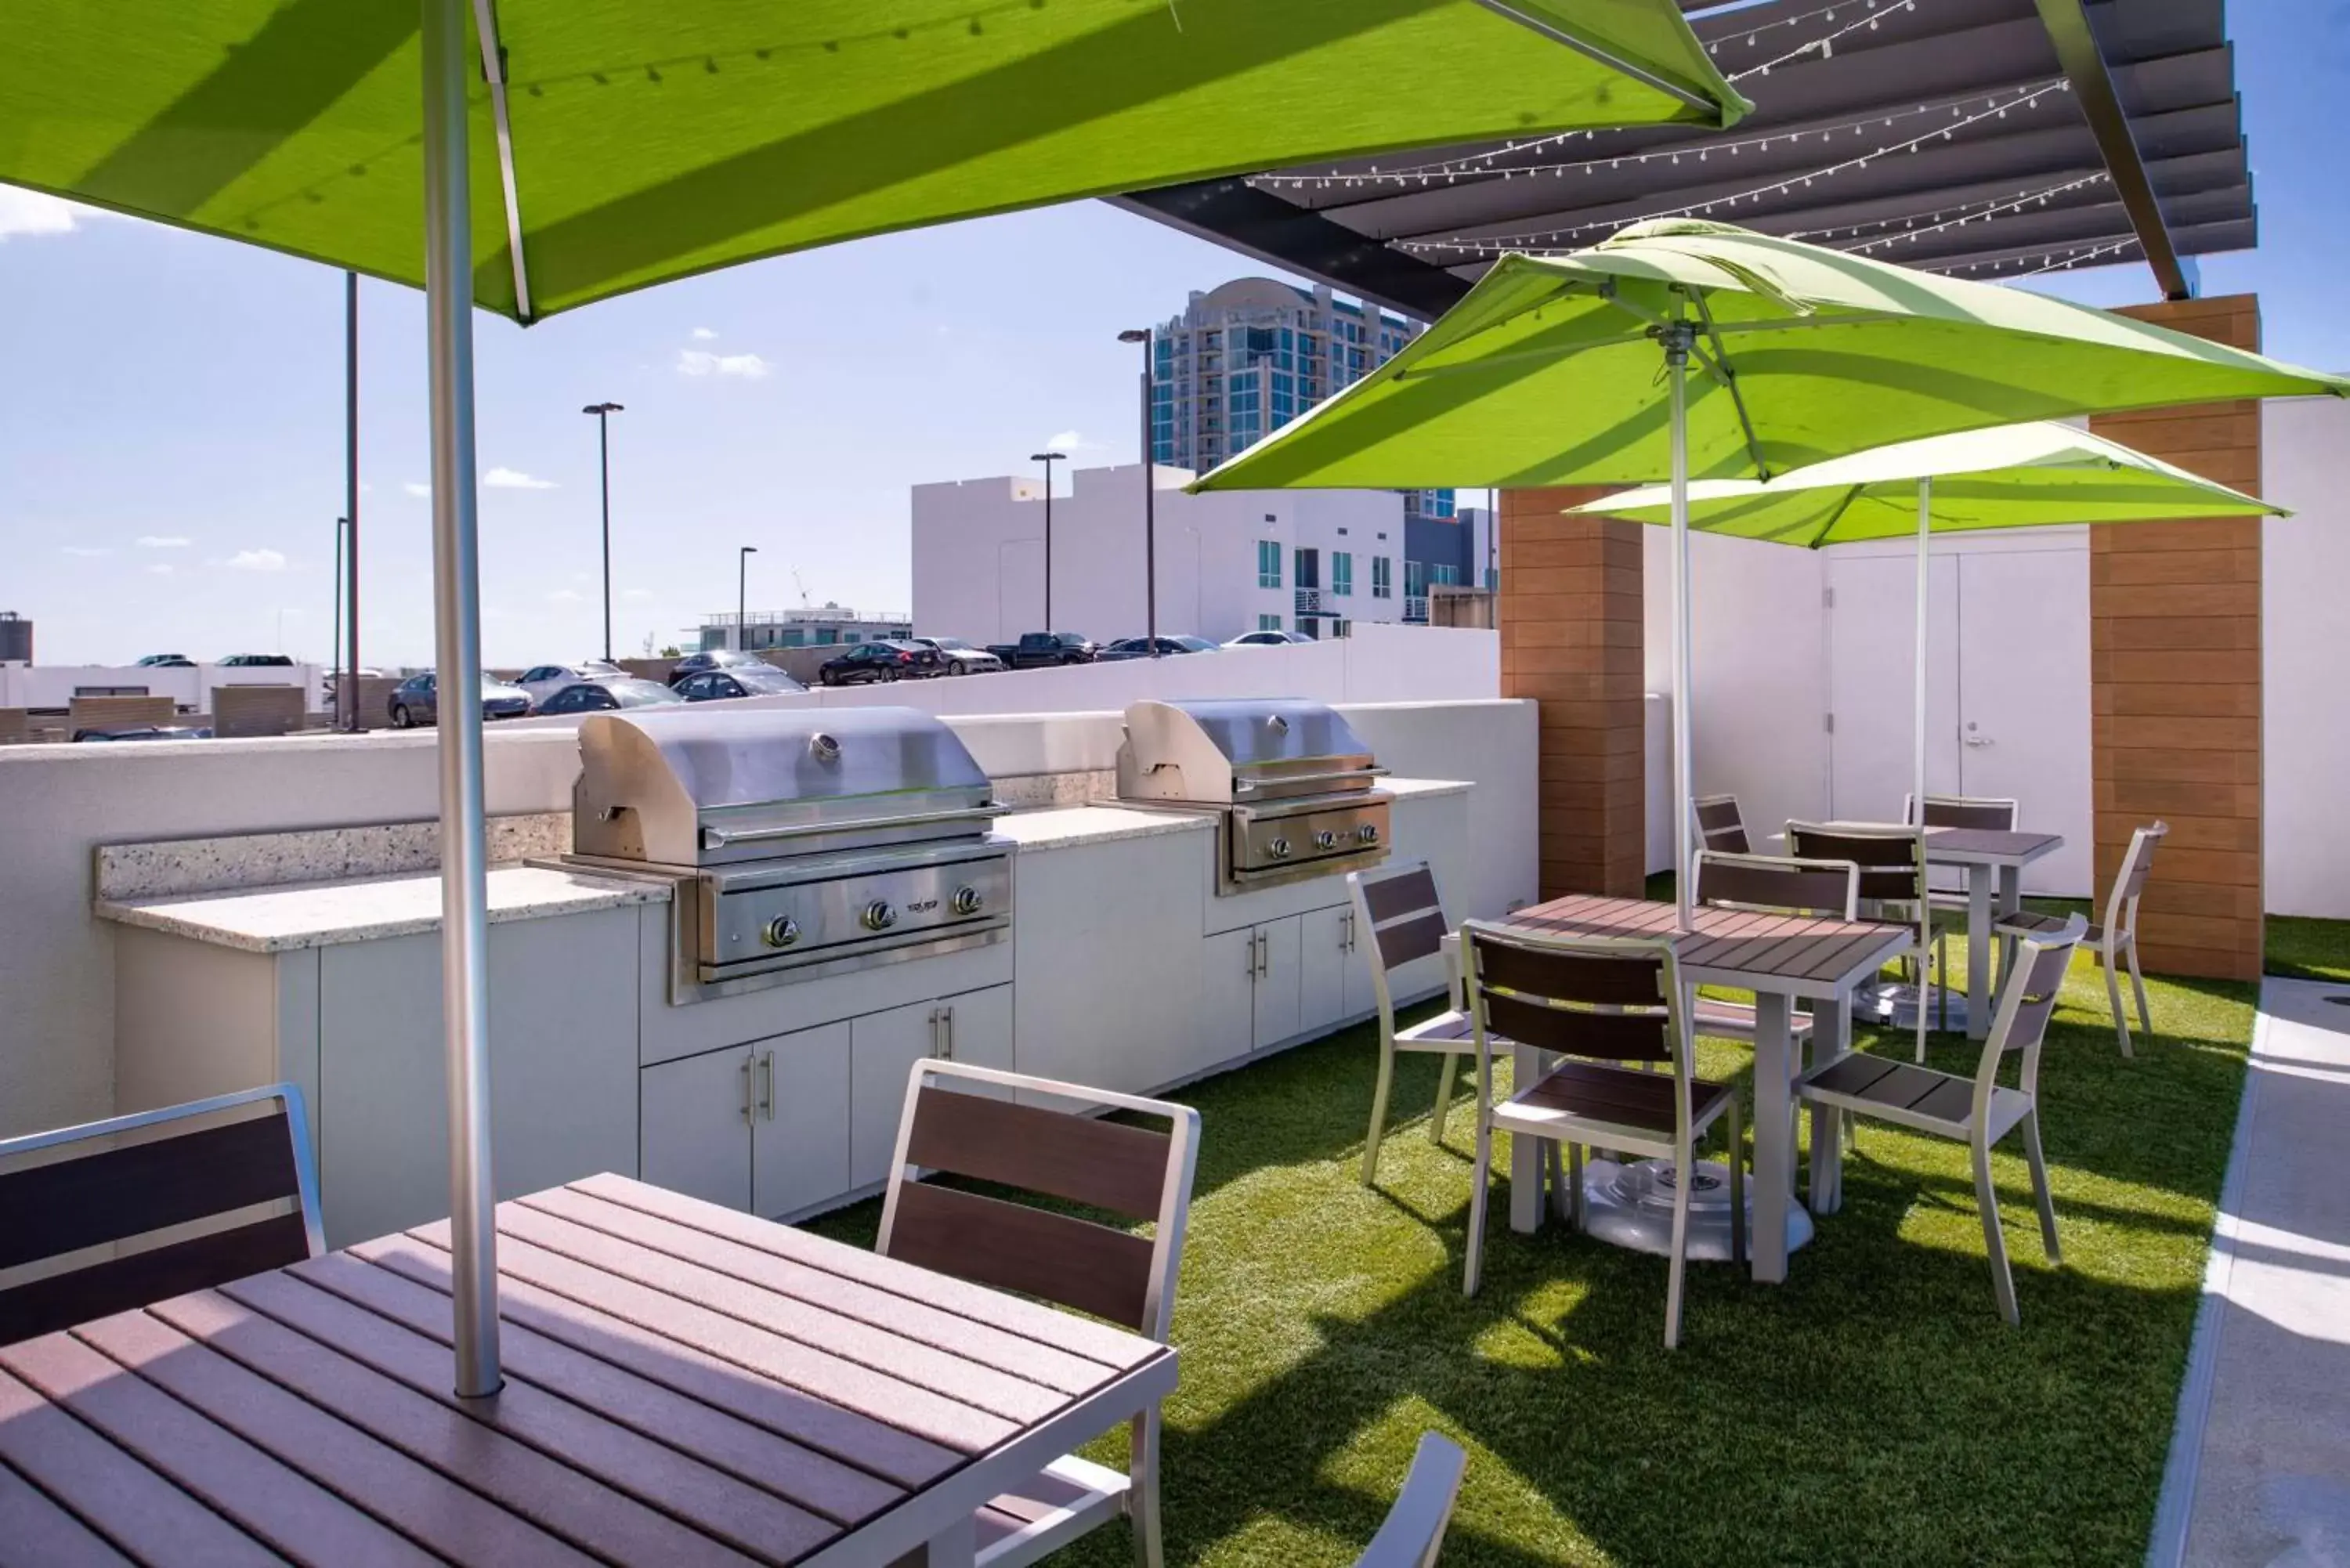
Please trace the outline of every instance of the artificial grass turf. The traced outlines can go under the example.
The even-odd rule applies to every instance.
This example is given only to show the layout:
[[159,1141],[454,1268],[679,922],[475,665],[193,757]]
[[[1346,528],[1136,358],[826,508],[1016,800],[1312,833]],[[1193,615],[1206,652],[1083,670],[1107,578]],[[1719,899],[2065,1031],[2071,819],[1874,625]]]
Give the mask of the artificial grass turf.
[[[1367,1025],[1175,1093],[1203,1116],[1199,1173],[1173,1334],[1183,1361],[1164,1439],[1166,1542],[1174,1564],[1347,1564],[1376,1531],[1423,1428],[1443,1428],[1472,1455],[1443,1561],[1447,1564],[2135,1563],[2143,1560],[2252,1023],[2251,987],[2149,979],[2158,1037],[2121,1062],[2094,967],[2077,961],[2043,1058],[2043,1113],[2065,1266],[2044,1263],[2017,1139],[1994,1153],[1994,1171],[2023,1323],[2010,1330],[1996,1314],[1964,1147],[1866,1123],[1846,1168],[1846,1202],[1774,1288],[1725,1264],[1691,1264],[1680,1350],[1661,1346],[1666,1265],[1549,1226],[1530,1237],[1507,1230],[1506,1154],[1497,1152],[1483,1288],[1473,1301],[1459,1293],[1473,1125],[1458,1106],[1440,1148],[1424,1137],[1435,1062],[1402,1057],[1378,1188],[1357,1181],[1376,1048]],[[1074,1565],[1130,1563],[1128,1533],[1113,1525],[1055,1559]],[[1750,1052],[1706,1040],[1700,1070],[1748,1085]],[[868,1241],[877,1209],[870,1203],[823,1222],[833,1233]],[[1934,1064],[1970,1073],[1978,1047],[1937,1036]],[[1089,1451],[1122,1463],[1122,1436]]]
[[2330,981],[2350,981],[2350,921],[2272,915],[2265,921],[2265,972],[2293,978]]

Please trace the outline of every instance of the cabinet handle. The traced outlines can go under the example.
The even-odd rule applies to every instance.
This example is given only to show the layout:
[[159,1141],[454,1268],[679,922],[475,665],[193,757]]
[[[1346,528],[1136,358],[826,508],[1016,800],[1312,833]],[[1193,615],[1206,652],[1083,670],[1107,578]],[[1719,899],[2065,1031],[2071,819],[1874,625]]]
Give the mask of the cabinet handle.
[[758,1104],[759,1109],[766,1120],[772,1122],[775,1118],[774,1089],[775,1085],[775,1052],[771,1049],[763,1054],[760,1059],[762,1078]]
[[1341,946],[1341,951],[1352,952],[1356,950],[1357,940],[1356,914],[1350,909],[1345,913]]
[[741,1063],[742,1096],[741,1110],[746,1125],[754,1120],[753,1084],[754,1065],[753,1057],[747,1054]]
[[941,1054],[941,1008],[933,1005],[929,1016],[930,1040],[929,1057],[938,1059]]
[[944,1044],[941,1053],[942,1060],[954,1061],[955,1049],[954,1033],[954,1007],[950,1004],[943,1009]]

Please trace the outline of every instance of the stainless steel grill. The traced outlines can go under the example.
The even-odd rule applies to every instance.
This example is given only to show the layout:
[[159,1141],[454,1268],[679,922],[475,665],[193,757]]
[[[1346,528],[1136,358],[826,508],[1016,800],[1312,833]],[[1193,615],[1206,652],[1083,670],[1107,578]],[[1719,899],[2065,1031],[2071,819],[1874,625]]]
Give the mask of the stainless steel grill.
[[671,1000],[684,1002],[800,978],[965,949],[1003,940],[1013,919],[1009,846],[988,833],[998,810],[986,777],[953,732],[933,717],[908,709],[777,710],[716,705],[589,716],[579,728],[583,769],[575,789],[574,862],[673,880],[676,952]]
[[1383,771],[1342,717],[1326,705],[1296,700],[1133,703],[1125,712],[1126,737],[1118,753],[1118,794],[1129,802],[1213,813],[1219,820],[1219,894],[1228,894],[1364,867],[1387,857],[1391,796],[1374,783]]

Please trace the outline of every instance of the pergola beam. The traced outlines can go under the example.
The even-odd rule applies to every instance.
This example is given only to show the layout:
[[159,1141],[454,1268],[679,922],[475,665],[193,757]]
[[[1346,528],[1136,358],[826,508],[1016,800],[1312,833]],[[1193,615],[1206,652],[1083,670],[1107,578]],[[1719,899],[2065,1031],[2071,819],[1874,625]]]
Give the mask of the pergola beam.
[[2035,5],[2138,238],[2147,263],[2167,299],[2191,298],[2195,286],[2169,231],[2082,0],[2034,0]]

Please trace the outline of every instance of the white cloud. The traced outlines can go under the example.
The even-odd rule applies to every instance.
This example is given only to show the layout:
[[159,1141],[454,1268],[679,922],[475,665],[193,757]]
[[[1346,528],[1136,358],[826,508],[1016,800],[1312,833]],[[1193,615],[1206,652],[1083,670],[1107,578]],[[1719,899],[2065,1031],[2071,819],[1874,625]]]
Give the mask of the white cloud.
[[92,558],[107,556],[115,553],[111,547],[100,547],[67,545],[61,547],[63,553],[70,556],[85,558]]
[[572,588],[566,587],[555,590],[546,595],[548,600],[555,603],[572,604],[585,602],[585,596]]
[[225,563],[234,569],[259,572],[279,572],[286,569],[287,558],[283,553],[274,549],[264,547],[239,551]]
[[172,565],[166,563],[155,563],[148,566],[145,569],[150,575],[173,575],[176,569]]
[[483,477],[483,483],[486,487],[525,490],[545,490],[557,487],[556,482],[542,479],[518,470],[500,466],[491,468]]
[[16,235],[36,236],[68,233],[78,228],[79,218],[90,215],[90,210],[51,195],[18,188],[0,187],[0,244]]
[[135,542],[140,547],[147,549],[173,549],[188,547],[192,542],[189,537],[181,535],[149,535],[140,536]]
[[764,379],[770,372],[769,364],[756,353],[721,355],[706,350],[681,349],[676,368],[680,374],[694,377],[720,376],[749,379]]
[[715,339],[718,335],[714,330],[704,327],[697,327],[691,329],[691,336],[695,340],[707,341]]
[[402,489],[407,494],[416,498],[429,498],[432,493],[430,483],[411,481],[403,483]]
[[1078,431],[1072,429],[1059,431],[1047,438],[1044,450],[1072,453],[1082,451],[1097,451],[1103,449],[1104,443],[1087,439]]

